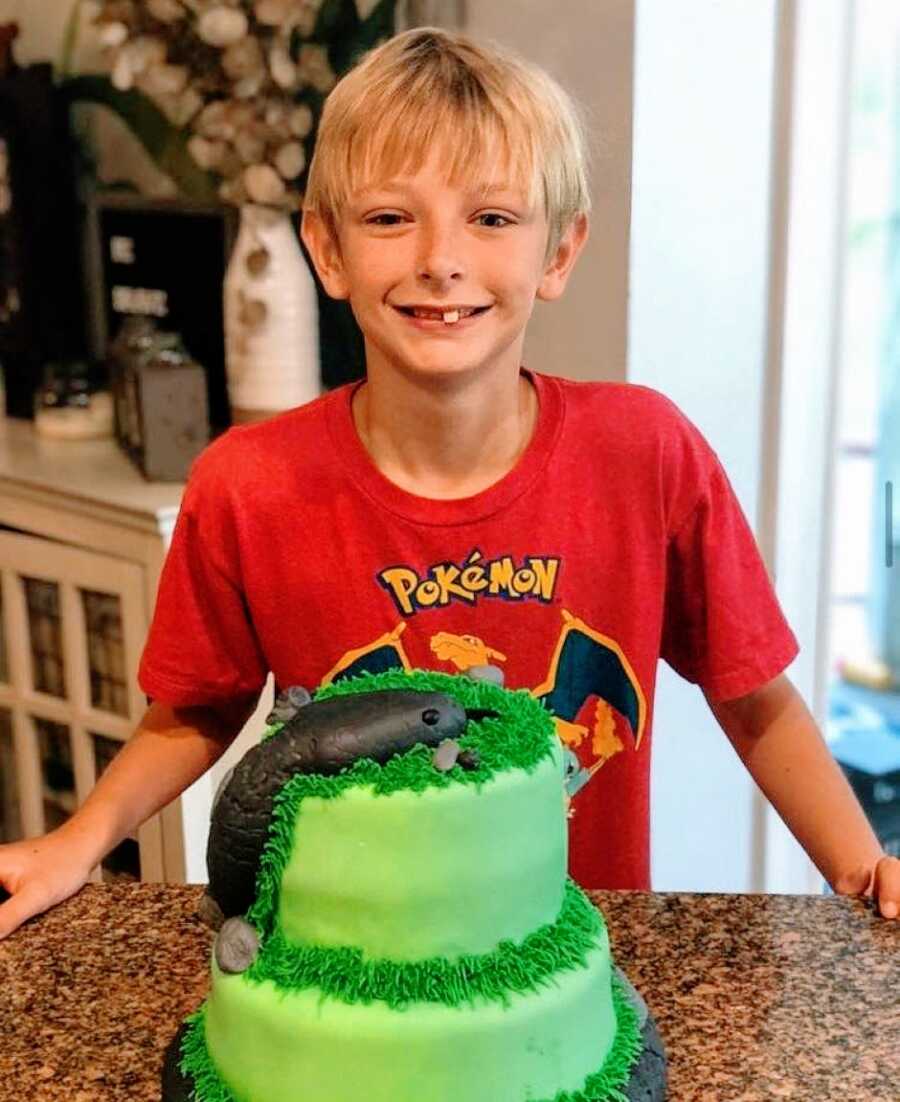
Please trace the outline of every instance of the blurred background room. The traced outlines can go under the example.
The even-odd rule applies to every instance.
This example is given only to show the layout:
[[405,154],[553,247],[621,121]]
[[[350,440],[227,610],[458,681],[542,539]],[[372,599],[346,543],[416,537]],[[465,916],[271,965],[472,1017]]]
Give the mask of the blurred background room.
[[[878,0],[558,0],[551,20],[538,0],[0,0],[0,474],[0,843],[52,830],[78,806],[144,711],[135,673],[189,465],[206,443],[231,425],[259,420],[364,374],[363,340],[349,306],[325,295],[297,233],[304,182],[323,102],[334,83],[361,53],[408,26],[437,24],[496,39],[549,69],[582,104],[592,146],[592,234],[562,301],[537,304],[525,343],[526,366],[575,378],[627,381],[662,390],[699,426],[722,460],[754,531],[802,651],[788,672],[806,699],[888,852],[900,855],[900,372],[900,7]],[[652,845],[655,890],[820,892],[825,884],[740,765],[698,690],[661,663],[655,708]],[[219,779],[260,732],[271,701],[271,683],[243,733],[212,771],[113,852],[94,877],[202,882],[209,807]]]

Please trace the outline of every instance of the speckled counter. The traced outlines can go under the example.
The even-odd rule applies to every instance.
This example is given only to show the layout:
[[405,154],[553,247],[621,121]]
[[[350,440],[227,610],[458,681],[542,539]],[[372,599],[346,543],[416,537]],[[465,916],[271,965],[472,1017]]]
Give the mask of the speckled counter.
[[[864,903],[840,898],[691,895],[599,892],[593,897],[606,914],[616,959],[645,997],[667,1046],[671,1102],[768,1102],[774,1098],[822,1102],[898,1102],[900,1098],[900,922],[880,921]],[[163,1051],[182,1018],[199,1004],[206,992],[211,934],[194,915],[201,888],[152,885],[92,886],[0,943],[0,1100],[22,1102],[139,1102],[159,1099],[159,1072]]]

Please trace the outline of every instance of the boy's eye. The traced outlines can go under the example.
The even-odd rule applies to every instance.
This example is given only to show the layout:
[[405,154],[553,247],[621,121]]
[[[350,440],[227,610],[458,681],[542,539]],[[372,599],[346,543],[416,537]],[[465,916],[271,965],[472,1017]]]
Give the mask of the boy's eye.
[[500,219],[502,223],[511,224],[513,223],[503,215],[495,212],[487,212],[478,216],[482,218]]
[[[392,219],[399,220],[403,216],[393,213],[384,213],[373,216],[367,220],[367,224],[392,225],[397,224],[394,222],[385,223],[380,220],[384,219]],[[486,218],[499,219],[505,224],[512,224],[511,220],[501,214],[494,212],[486,212],[477,216],[480,219]],[[496,227],[490,226],[487,228],[503,228],[503,226]]]

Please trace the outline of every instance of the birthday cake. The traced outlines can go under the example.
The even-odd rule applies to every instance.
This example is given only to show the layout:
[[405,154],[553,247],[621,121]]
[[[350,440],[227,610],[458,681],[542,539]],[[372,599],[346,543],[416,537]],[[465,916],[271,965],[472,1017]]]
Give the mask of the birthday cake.
[[208,999],[183,1024],[168,1050],[163,1075],[163,1102],[600,1102],[607,1099],[657,1100],[664,1097],[665,1064],[661,1043],[641,999],[613,963],[603,916],[566,874],[569,761],[548,711],[525,690],[508,691],[487,679],[423,672],[388,671],[337,682],[310,695],[297,688],[280,695],[261,743],[248,752],[223,783],[214,803],[208,849],[209,885],[202,912],[217,929]]

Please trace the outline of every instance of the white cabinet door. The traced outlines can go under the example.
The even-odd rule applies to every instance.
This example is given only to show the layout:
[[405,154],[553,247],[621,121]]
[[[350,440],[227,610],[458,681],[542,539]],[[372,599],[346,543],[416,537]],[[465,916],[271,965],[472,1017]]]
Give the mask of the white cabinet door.
[[[3,768],[0,798],[8,801],[7,815],[17,816],[20,835],[30,838],[54,827],[84,801],[106,764],[132,732],[146,707],[135,677],[147,628],[145,570],[138,564],[108,555],[9,530],[0,532],[0,627],[0,762]],[[139,829],[136,839],[126,839],[93,874],[94,880],[138,873],[143,880],[159,881],[165,878],[160,820],[158,815]],[[9,770],[15,770],[15,783],[10,783]]]

